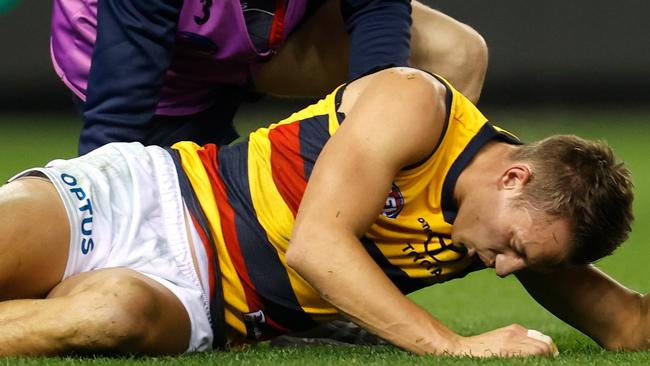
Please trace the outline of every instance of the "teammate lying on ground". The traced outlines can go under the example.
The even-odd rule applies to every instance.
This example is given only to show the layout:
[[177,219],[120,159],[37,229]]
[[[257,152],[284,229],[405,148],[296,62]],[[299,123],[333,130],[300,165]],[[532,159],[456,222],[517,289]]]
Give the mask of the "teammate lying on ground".
[[[257,130],[246,142],[219,149],[183,141],[168,149],[134,143],[110,144],[78,159],[52,161],[47,168],[24,171],[0,190],[0,281],[1,355],[83,352],[122,354],[173,354],[260,340],[336,318],[342,314],[394,344],[413,352],[479,356],[552,354],[553,342],[530,337],[526,328],[514,325],[473,336],[459,336],[403,294],[491,266],[501,277],[518,271],[535,297],[544,296],[544,305],[606,347],[635,348],[648,345],[620,331],[636,317],[622,318],[620,314],[564,311],[564,303],[572,310],[580,301],[567,292],[553,299],[553,288],[539,286],[543,272],[573,264],[581,266],[611,253],[629,235],[633,194],[628,170],[615,160],[609,147],[572,136],[556,136],[524,146],[514,136],[490,124],[470,102],[443,81],[414,69],[388,69],[341,87],[321,101],[268,128]],[[615,302],[603,296],[600,308]]]

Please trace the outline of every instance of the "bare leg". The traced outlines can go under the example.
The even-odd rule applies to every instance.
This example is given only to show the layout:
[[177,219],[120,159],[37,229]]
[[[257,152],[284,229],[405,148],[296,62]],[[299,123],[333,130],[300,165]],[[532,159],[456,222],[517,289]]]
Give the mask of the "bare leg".
[[488,63],[488,51],[484,39],[473,29],[438,11],[432,9],[416,1],[412,1],[413,19],[410,62],[412,66],[436,73],[446,78],[462,93],[474,103],[478,101],[484,81]]
[[[328,0],[316,14],[290,37],[279,53],[263,66],[256,78],[257,90],[277,95],[296,96],[321,96],[347,80],[349,40],[344,28],[339,9],[339,2],[335,0]],[[487,68],[488,56],[487,47],[482,37],[470,27],[413,0],[413,18],[410,62],[412,66],[442,75],[471,100],[476,102],[480,95]]]
[[0,356],[27,355],[56,355],[72,353],[101,354],[137,354],[156,355],[181,353],[187,349],[190,331],[190,323],[187,313],[179,300],[165,287],[143,275],[129,269],[115,268],[82,273],[65,280],[44,300],[13,300],[0,303]]
[[322,96],[347,80],[349,40],[343,24],[338,0],[327,0],[311,18],[289,37],[282,49],[267,63],[263,65],[255,80],[256,86],[259,91],[276,95],[291,96]]
[[43,297],[57,284],[61,281],[67,261],[70,236],[68,219],[62,202],[52,184],[48,181],[36,178],[24,178],[0,187],[0,300]]

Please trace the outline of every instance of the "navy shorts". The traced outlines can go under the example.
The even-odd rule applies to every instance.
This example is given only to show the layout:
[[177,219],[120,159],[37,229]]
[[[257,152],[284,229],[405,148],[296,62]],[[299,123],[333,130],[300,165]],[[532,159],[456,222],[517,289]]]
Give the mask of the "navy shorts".
[[[100,146],[113,142],[139,142],[146,146],[152,145],[169,146],[179,141],[189,140],[201,145],[212,143],[220,146],[228,144],[239,137],[237,132],[233,125],[233,118],[241,103],[242,97],[235,95],[225,98],[221,98],[210,108],[195,114],[180,116],[167,116],[157,115],[147,124],[138,126],[120,125],[84,124],[80,135],[78,151],[79,155],[85,154]],[[80,114],[83,110],[84,101],[73,95],[75,106]]]

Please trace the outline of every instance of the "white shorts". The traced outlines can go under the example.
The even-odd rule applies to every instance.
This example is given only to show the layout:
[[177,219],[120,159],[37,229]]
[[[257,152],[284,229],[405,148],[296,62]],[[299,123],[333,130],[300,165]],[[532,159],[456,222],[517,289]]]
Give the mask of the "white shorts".
[[15,176],[11,180],[40,172],[52,181],[63,201],[69,218],[71,238],[67,265],[63,279],[79,273],[103,268],[122,267],[138,271],[168,288],[183,303],[191,322],[191,335],[188,351],[202,351],[211,348],[213,336],[210,324],[209,301],[194,267],[185,222],[185,209],[181,195],[175,166],[167,151],[157,146],[144,147],[141,143],[113,143],[100,148],[84,156],[69,160],[54,160],[45,167],[28,170]]

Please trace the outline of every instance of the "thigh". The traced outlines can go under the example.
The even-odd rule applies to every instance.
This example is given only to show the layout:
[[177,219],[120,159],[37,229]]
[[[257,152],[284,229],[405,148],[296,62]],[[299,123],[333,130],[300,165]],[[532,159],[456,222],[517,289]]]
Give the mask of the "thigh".
[[18,179],[0,188],[0,250],[0,300],[43,297],[63,278],[68,256],[70,236],[70,226],[63,203],[52,183],[44,178],[31,177]]
[[284,45],[277,54],[261,67],[255,78],[255,85],[258,91],[275,95],[294,96],[320,96],[329,92],[339,85],[347,80],[349,39],[345,31],[341,14],[339,0],[328,0],[316,11],[317,12],[289,36]]
[[72,351],[124,354],[144,354],[149,355],[176,354],[184,352],[188,349],[191,328],[189,316],[181,301],[167,288],[158,282],[136,271],[124,268],[111,268],[91,271],[75,275],[62,282],[51,291],[47,299],[66,305],[65,314],[61,314],[61,324],[62,332],[68,326],[73,327],[77,324],[84,324],[84,329],[77,333],[66,332],[74,337],[66,340]]
[[[349,39],[343,23],[338,0],[328,0],[311,18],[289,37],[280,52],[267,63],[263,65],[255,79],[256,87],[259,91],[278,95],[297,96],[319,96],[329,92],[348,79]],[[412,1],[411,50],[409,65],[442,75],[462,86],[471,82],[464,80],[472,77],[472,73],[465,70],[465,65],[471,63],[473,56],[466,54],[469,42],[480,38],[476,32],[466,25],[417,1]],[[479,81],[473,82],[480,87],[481,76]]]

